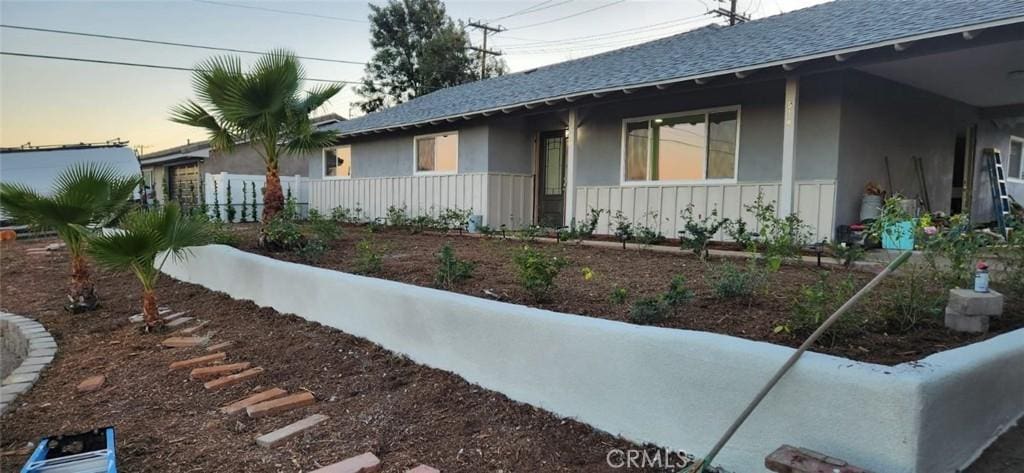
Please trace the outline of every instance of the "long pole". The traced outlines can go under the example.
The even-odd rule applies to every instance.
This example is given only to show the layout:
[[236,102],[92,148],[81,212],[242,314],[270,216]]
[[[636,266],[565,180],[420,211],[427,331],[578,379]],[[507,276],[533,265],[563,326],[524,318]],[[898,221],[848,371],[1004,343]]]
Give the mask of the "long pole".
[[890,274],[909,259],[913,252],[908,250],[901,254],[837,310],[817,328],[789,358],[747,406],[705,457],[694,465],[691,471],[700,472],[709,467],[716,456],[760,403],[810,346],[846,312]]

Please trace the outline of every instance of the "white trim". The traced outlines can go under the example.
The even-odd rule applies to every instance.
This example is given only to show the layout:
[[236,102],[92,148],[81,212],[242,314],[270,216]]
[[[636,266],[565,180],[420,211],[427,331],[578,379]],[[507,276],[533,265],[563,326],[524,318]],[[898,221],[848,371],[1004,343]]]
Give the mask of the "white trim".
[[1010,135],[1009,140],[1009,148],[1007,151],[1007,168],[1011,160],[1013,143],[1017,142],[1021,143],[1022,149],[1022,155],[1020,159],[1019,168],[1016,176],[1006,175],[1007,179],[1011,179],[1016,182],[1024,182],[1024,138],[1019,137],[1014,135]]
[[[692,75],[675,78],[631,85],[627,87],[634,89],[676,84],[692,80],[705,79],[732,74],[739,72],[777,67],[785,64],[802,62],[855,52],[890,47],[896,44],[960,34],[965,32],[980,33],[981,30],[1024,22],[1024,15],[989,22],[969,25],[883,41],[876,43],[833,50],[809,55],[793,57],[760,64],[744,66],[701,74]],[[610,92],[622,90],[623,84],[607,88],[578,92],[494,107],[477,111],[461,112],[452,116],[475,116],[490,112],[502,111],[508,113],[527,104],[561,101],[573,102],[581,97],[589,96],[595,93]],[[388,128],[388,126],[338,134],[342,137]],[[406,125],[443,120],[443,117],[404,123]]]
[[[569,110],[567,132],[565,142],[566,142],[565,167],[565,190],[563,194],[563,225],[570,225],[574,217],[576,186],[576,173],[578,130],[579,125],[578,108],[572,106]],[[542,191],[538,186],[537,190],[538,194],[538,202]]]
[[[327,180],[346,179],[351,179],[352,175],[352,151],[350,143],[345,145],[341,145],[323,148],[322,147],[321,160],[321,165],[320,169],[322,177]],[[330,176],[326,175],[326,152],[329,150],[341,149],[339,148],[349,148],[349,176]]]
[[[453,175],[458,174],[459,166],[459,145],[460,137],[458,129],[449,131],[438,132],[414,136],[412,145],[413,147],[413,175],[419,176],[440,175]],[[452,135],[455,134],[455,169],[451,171],[422,171],[418,170],[418,142],[420,139],[431,138],[442,136]],[[435,167],[436,165],[436,150],[435,148]]]
[[[740,157],[740,140],[742,124],[742,105],[734,105],[699,109],[677,112],[624,118],[621,123],[619,185],[628,187],[643,186],[721,184],[733,184],[738,182],[738,165]],[[734,161],[733,177],[724,179],[707,179],[707,168],[708,148],[707,143],[709,128],[705,133],[704,154],[702,174],[705,178],[698,180],[638,180],[632,181],[626,180],[625,174],[626,170],[626,156],[627,124],[661,119],[697,115],[704,115],[706,125],[711,113],[735,111],[737,116],[736,137],[736,153]],[[648,176],[651,176],[650,162],[648,158]],[[648,147],[648,154],[653,143],[652,141]]]
[[778,211],[780,216],[787,216],[794,212],[795,174],[796,139],[799,102],[799,76],[787,77],[785,88],[784,111],[781,176],[781,184],[779,195]]

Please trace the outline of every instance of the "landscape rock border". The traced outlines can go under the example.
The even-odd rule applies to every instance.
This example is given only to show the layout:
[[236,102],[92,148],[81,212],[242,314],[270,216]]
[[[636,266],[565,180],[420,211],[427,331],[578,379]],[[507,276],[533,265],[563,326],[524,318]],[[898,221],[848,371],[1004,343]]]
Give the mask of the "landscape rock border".
[[57,352],[57,344],[47,330],[38,322],[23,316],[8,313],[0,311],[0,330],[5,348],[9,351],[19,356],[22,360],[19,366],[3,379],[0,388],[0,414],[4,413],[13,403],[18,396],[30,389],[53,360]]

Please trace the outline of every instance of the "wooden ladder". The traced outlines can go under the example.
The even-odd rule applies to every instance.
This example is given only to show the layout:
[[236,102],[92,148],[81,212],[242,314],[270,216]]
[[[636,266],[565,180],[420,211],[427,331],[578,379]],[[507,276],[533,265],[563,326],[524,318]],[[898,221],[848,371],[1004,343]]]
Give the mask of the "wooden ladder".
[[1007,221],[1010,215],[1010,203],[1007,191],[1005,173],[999,150],[992,148],[984,148],[983,155],[988,163],[989,179],[993,201],[993,215],[998,226],[1000,233],[1005,237],[1007,233]]

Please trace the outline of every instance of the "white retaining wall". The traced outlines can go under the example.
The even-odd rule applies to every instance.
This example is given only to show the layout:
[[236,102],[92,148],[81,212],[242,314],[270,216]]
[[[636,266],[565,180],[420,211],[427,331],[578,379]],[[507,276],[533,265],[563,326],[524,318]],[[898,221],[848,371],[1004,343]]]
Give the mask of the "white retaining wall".
[[[164,269],[169,275],[360,336],[426,365],[454,372],[467,380],[515,399],[632,439],[703,455],[791,352],[790,348],[710,333],[640,326],[548,311],[275,260],[223,246],[196,247],[194,257],[184,262],[169,261]],[[932,356],[918,362],[891,367],[863,363],[815,353],[807,353],[746,422],[715,462],[733,471],[763,471],[763,457],[784,443],[818,450],[879,472],[951,472],[970,463],[993,438],[1024,414],[1024,329]]]

